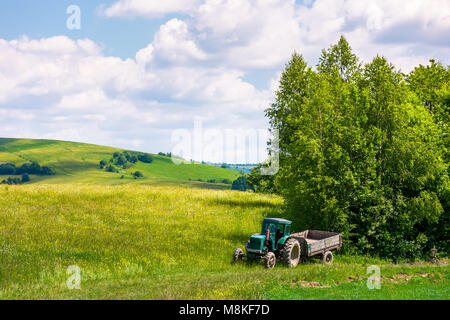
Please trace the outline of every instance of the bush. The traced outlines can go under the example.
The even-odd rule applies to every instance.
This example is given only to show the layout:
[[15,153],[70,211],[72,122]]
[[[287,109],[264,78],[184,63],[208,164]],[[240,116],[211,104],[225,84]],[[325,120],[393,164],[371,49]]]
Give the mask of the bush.
[[32,162],[30,165],[28,174],[41,174],[41,166],[36,162]]
[[14,175],[16,172],[16,166],[14,164],[10,163],[5,163],[7,164],[1,164],[0,167],[0,174],[3,175]]
[[136,178],[140,178],[145,176],[139,171],[135,171],[137,172],[134,172],[133,176]]
[[135,163],[138,162],[138,157],[135,155],[131,155],[129,160],[131,163]]
[[14,178],[8,177],[8,179],[2,181],[1,184],[16,185],[20,184],[22,183],[21,179],[17,178]]
[[23,176],[22,174],[22,183],[25,183],[30,181],[30,178],[28,174],[24,174]]
[[22,164],[18,169],[17,167],[16,174],[22,175],[20,174],[31,173],[31,164],[27,163],[24,163],[26,164]]
[[259,164],[254,168],[252,169],[250,174],[248,174],[247,179],[247,184],[253,188],[255,192],[264,193],[278,193],[275,183],[275,180],[277,176],[276,174],[272,175],[261,175],[261,168],[266,168],[269,166],[266,164]]
[[17,168],[15,164],[9,163],[0,165],[0,174],[7,175],[22,175],[26,174],[45,175],[52,175],[54,174],[53,170],[49,167],[45,166],[41,167],[37,162],[33,162],[29,163],[26,163]]
[[109,161],[101,160],[99,164],[101,170],[105,168],[107,172],[119,172],[116,166],[120,168],[127,169],[131,167],[139,161],[146,163],[152,163],[153,158],[150,154],[133,152],[127,151],[122,152],[124,153],[115,152],[112,157]]
[[124,157],[126,156],[120,155],[117,157],[116,158],[116,164],[120,166],[122,165],[126,165],[127,161],[128,160]]
[[42,166],[39,174],[42,175],[53,175],[55,174],[53,170],[50,167],[46,166]]
[[252,189],[247,185],[246,180],[247,182],[246,176],[243,175],[239,177],[232,183],[232,190],[245,191]]
[[138,160],[145,163],[152,163],[153,159],[153,157],[151,155],[147,154],[139,154],[138,156]]

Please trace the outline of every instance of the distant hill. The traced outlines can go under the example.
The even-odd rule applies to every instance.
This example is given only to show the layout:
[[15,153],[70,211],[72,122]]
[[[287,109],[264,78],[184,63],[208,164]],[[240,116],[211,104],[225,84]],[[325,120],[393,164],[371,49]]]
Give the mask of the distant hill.
[[[84,143],[50,140],[0,138],[0,163],[13,163],[17,166],[33,161],[37,162],[42,166],[49,166],[57,173],[52,176],[31,176],[31,183],[57,184],[66,183],[95,184],[119,184],[132,183],[155,184],[183,184],[202,187],[219,188],[230,188],[229,184],[222,183],[223,179],[234,180],[240,175],[237,171],[197,163],[193,164],[187,163],[175,165],[169,157],[152,154],[153,162],[149,163],[138,162],[130,168],[121,170],[118,174],[99,169],[99,161],[104,160],[109,160],[115,152],[122,152],[127,150]],[[144,178],[134,179],[132,174],[136,171],[143,172]],[[0,181],[8,176],[0,176]]]

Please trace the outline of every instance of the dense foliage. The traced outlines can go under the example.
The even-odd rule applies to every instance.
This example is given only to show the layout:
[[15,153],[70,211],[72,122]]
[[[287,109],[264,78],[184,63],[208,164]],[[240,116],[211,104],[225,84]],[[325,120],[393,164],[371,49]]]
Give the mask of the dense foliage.
[[[226,179],[227,178],[223,179],[208,179],[207,182],[210,183],[219,183],[228,184],[232,184],[232,181],[230,179]],[[200,180],[202,180],[201,178]]]
[[153,159],[153,157],[151,155],[147,154],[138,154],[138,156],[137,156],[139,161],[146,163],[152,163]]
[[137,171],[133,173],[133,176],[136,178],[140,178],[145,176],[141,173],[143,172]]
[[21,175],[25,174],[46,175],[52,175],[55,173],[54,172],[50,167],[46,166],[42,166],[42,167],[36,162],[33,162],[29,163],[25,163],[18,167],[13,163],[10,163],[0,164],[0,175]]
[[146,163],[153,163],[153,158],[150,154],[138,152],[124,151],[123,153],[115,152],[112,157],[108,161],[104,160],[99,161],[99,165],[100,169],[104,169],[108,172],[119,172],[119,168],[122,169],[127,169],[131,167],[139,161]]
[[3,179],[0,183],[1,184],[16,185],[25,183],[31,181],[31,180],[28,174],[23,174],[25,175],[22,175],[21,179],[16,177],[8,177],[7,179]]
[[239,177],[234,181],[232,183],[232,190],[244,191],[251,190],[252,190],[251,186],[247,185],[247,179],[245,175],[243,175]]
[[253,168],[249,174],[247,175],[247,179],[246,183],[256,192],[261,193],[279,193],[275,183],[275,179],[276,175],[261,175],[261,168],[267,167],[267,164],[259,164]]
[[420,66],[407,76],[398,71],[383,56],[377,56],[368,64],[362,66],[343,36],[338,43],[322,53],[317,68],[310,68],[300,54],[294,54],[282,74],[275,101],[266,112],[272,128],[279,130],[280,144],[280,170],[275,180],[275,186],[286,200],[286,214],[302,229],[312,228],[342,232],[345,236],[346,250],[353,252],[372,254],[399,260],[419,257],[435,246],[441,251],[449,250],[448,240],[450,197],[450,184],[448,175],[450,70],[433,61],[429,67]]
[[161,156],[170,157],[168,158],[172,157],[172,153],[171,152],[163,153],[165,152],[160,152],[157,154]]
[[4,184],[13,185],[22,184],[22,180],[18,178],[16,178],[8,177],[7,179],[3,179],[0,183],[0,184]]

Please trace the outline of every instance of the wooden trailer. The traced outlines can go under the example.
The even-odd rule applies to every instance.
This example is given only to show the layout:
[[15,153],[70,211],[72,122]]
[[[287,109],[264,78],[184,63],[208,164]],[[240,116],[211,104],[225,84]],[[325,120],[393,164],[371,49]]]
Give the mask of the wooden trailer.
[[325,231],[311,230],[307,230],[305,231],[291,234],[291,237],[299,241],[301,248],[301,257],[305,258],[310,257],[321,255],[324,262],[329,263],[333,262],[333,256],[331,251],[340,249],[342,245],[342,235],[338,233]]

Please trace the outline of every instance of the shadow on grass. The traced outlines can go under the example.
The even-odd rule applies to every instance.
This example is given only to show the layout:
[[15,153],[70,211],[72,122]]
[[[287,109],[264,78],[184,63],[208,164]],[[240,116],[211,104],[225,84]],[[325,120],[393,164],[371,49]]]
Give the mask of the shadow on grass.
[[[0,138],[0,146],[7,144],[14,141],[16,139],[8,138]],[[0,147],[0,151],[2,151],[1,149]]]
[[242,249],[244,249],[245,245],[253,233],[258,233],[261,231],[259,230],[253,230],[255,231],[251,234],[240,232],[233,232],[226,235],[226,238],[236,243],[242,243]]
[[240,208],[260,208],[275,209],[279,208],[279,205],[267,201],[255,200],[247,200],[243,201],[230,199],[214,199],[212,200],[208,199],[208,203],[211,203],[217,205],[223,206],[227,206],[235,208],[239,207]]

